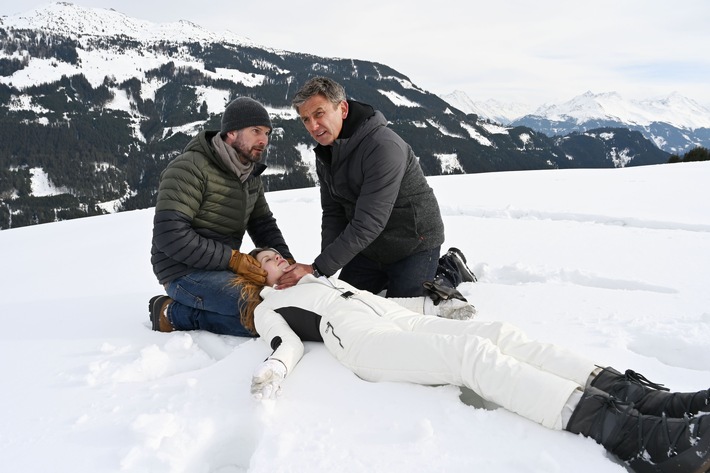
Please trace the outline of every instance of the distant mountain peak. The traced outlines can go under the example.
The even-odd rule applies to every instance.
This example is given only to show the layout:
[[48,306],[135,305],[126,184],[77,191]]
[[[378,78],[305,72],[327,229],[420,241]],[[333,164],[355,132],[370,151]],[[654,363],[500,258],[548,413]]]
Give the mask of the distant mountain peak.
[[675,91],[663,97],[640,100],[625,99],[621,94],[615,91],[595,92],[589,90],[563,103],[547,103],[535,108],[520,104],[504,103],[491,99],[481,102],[471,100],[464,91],[457,90],[450,94],[440,97],[452,105],[467,113],[473,113],[498,123],[509,124],[527,116],[532,116],[559,122],[573,122],[580,125],[590,121],[611,121],[644,127],[654,123],[667,123],[679,128],[693,130],[701,128],[710,128],[710,109]]
[[186,19],[171,23],[155,23],[130,17],[113,9],[86,7],[62,1],[48,4],[23,13],[4,17],[4,26],[20,29],[33,29],[62,34],[74,38],[85,36],[102,37],[122,36],[144,41],[207,41],[211,42],[224,41],[236,44],[253,45],[252,41],[245,37],[226,32],[220,34],[209,31]]
[[489,99],[483,102],[473,102],[464,91],[456,90],[449,94],[440,97],[451,105],[468,114],[474,114],[497,123],[505,124],[509,124],[517,118],[529,113],[531,109],[528,105],[516,103],[506,103],[493,99]]
[[710,109],[683,95],[675,90],[665,96],[641,100],[628,100],[616,91],[596,92],[588,90],[563,103],[546,103],[534,109],[517,104],[504,104],[495,100],[487,100],[483,102],[474,102],[462,91],[458,90],[441,98],[453,106],[467,113],[474,113],[483,118],[506,125],[517,126],[526,126],[552,137],[602,127],[619,127],[639,131],[659,148],[672,153],[683,153],[697,146],[707,147],[710,142]]
[[595,93],[588,91],[583,94],[579,95],[564,103],[544,105],[538,108],[532,115],[556,121],[567,121],[571,120],[579,124],[594,120],[616,121],[639,126],[647,126],[655,122],[668,123],[680,128],[692,129],[703,128],[710,128],[710,109],[702,106],[693,100],[682,95],[675,91],[664,97],[654,99],[636,100],[626,99],[616,92]]

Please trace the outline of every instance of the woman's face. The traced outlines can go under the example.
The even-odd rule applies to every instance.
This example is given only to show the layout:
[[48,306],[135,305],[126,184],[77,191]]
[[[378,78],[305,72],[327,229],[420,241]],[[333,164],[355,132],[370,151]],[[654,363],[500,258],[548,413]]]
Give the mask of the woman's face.
[[288,261],[283,258],[278,252],[271,250],[265,250],[260,252],[256,255],[256,259],[260,262],[262,268],[267,272],[266,285],[270,286],[274,286],[283,273],[284,268],[288,267],[289,265]]

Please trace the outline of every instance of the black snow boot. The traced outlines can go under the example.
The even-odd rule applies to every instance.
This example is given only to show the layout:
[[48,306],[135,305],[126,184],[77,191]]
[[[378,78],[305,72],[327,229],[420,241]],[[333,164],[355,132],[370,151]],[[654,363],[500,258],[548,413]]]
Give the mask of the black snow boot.
[[437,305],[442,301],[453,299],[457,299],[462,301],[467,302],[465,297],[445,279],[438,277],[433,281],[428,281],[423,283],[423,287],[424,287],[428,296],[433,300],[435,305]]
[[464,296],[456,289],[459,284],[463,282],[476,282],[476,277],[466,265],[466,259],[459,249],[452,247],[443,255],[438,259],[438,265],[435,277],[433,281],[428,281],[423,283],[426,292],[433,301],[438,305],[440,301],[447,300],[456,299],[467,302]]
[[466,258],[458,248],[450,247],[446,253],[439,258],[438,264],[437,275],[443,275],[450,280],[453,286],[456,287],[463,282],[477,282],[476,275],[468,268]]
[[710,468],[710,416],[699,416],[691,419],[686,417],[682,419],[644,415],[634,409],[632,404],[622,402],[591,386],[583,394],[567,425],[566,430],[592,438],[625,463],[636,473],[706,473]]
[[623,374],[610,367],[602,369],[590,385],[605,392],[622,401],[633,403],[635,409],[644,414],[659,416],[663,414],[669,417],[679,418],[688,415],[692,416],[700,412],[710,412],[710,390],[706,389],[693,393],[671,393],[668,388],[650,381],[642,375],[629,369]]

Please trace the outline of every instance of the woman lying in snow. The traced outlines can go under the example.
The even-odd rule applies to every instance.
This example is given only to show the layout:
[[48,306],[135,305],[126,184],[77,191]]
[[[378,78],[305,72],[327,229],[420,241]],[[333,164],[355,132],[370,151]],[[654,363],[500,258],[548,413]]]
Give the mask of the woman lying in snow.
[[[426,385],[449,384],[468,387],[484,399],[552,429],[565,430],[592,438],[637,472],[705,472],[710,470],[710,415],[697,415],[710,411],[710,389],[691,393],[671,393],[630,370],[623,374],[611,368],[599,368],[593,362],[559,346],[530,340],[517,328],[510,324],[492,321],[458,320],[422,315],[385,298],[357,289],[334,277],[304,276],[297,285],[281,291],[271,287],[289,263],[274,249],[257,249],[252,252],[268,275],[265,287],[258,287],[247,281],[239,281],[244,287],[246,304],[242,319],[244,326],[256,331],[275,351],[254,371],[251,390],[256,399],[276,398],[286,375],[291,373],[303,355],[303,341],[321,341],[340,362],[361,378],[370,381],[408,382]],[[409,306],[420,307],[419,298],[411,298]]]

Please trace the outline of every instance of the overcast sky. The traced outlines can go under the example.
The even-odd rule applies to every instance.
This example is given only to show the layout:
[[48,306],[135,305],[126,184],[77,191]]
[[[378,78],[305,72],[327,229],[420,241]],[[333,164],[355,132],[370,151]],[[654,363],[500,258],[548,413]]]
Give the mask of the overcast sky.
[[[228,30],[268,47],[329,57],[353,58],[383,63],[406,75],[419,87],[439,95],[462,89],[475,101],[491,99],[537,105],[547,102],[561,102],[588,91],[597,93],[615,91],[629,99],[655,98],[677,92],[710,107],[710,2],[702,0],[598,0],[594,2],[569,0],[491,0],[484,2],[473,0],[360,0],[356,2],[309,2],[289,0],[252,1],[106,0],[79,0],[72,3],[87,7],[112,8],[129,16],[158,23],[172,22],[184,19],[216,32]],[[0,0],[0,16],[24,12],[50,2],[29,0]]]

